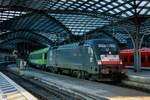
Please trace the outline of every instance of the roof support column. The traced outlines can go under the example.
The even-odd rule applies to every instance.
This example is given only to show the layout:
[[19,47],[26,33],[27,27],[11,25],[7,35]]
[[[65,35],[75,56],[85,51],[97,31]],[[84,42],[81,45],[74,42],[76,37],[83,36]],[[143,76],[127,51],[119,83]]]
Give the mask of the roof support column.
[[137,18],[136,22],[136,26],[134,27],[136,27],[136,31],[133,37],[135,38],[133,38],[134,40],[134,46],[135,44],[134,49],[135,50],[134,57],[134,67],[136,72],[139,72],[141,68],[141,54],[140,50],[141,48],[142,40],[140,36],[140,31],[141,21]]
[[139,35],[140,31],[141,21],[138,17],[139,13],[138,14],[137,9],[138,5],[136,4],[136,0],[134,0],[133,3],[134,12],[135,24],[135,34],[133,34],[131,35],[135,38],[132,39],[134,39],[134,43],[135,47],[134,48],[135,52],[134,55],[134,67],[136,72],[139,72],[141,67],[141,54],[140,50],[141,46],[140,47],[141,42],[140,33]]
[[17,47],[18,55],[17,55],[19,59],[22,59],[27,60],[28,54],[27,44],[25,43],[17,43]]

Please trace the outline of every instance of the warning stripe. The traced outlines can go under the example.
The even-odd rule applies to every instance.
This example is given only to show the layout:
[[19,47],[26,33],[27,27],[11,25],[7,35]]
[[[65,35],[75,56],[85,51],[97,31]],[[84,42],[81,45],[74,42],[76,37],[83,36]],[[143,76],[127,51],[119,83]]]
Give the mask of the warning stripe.
[[120,64],[120,61],[102,61],[102,64]]

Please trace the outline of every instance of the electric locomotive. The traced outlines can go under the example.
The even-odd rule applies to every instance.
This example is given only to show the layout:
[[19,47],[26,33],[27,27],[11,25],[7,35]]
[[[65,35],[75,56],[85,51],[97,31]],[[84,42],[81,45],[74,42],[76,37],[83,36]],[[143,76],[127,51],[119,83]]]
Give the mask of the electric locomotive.
[[122,62],[120,58],[119,57],[119,49],[117,45],[114,41],[105,39],[91,39],[93,40],[88,40],[76,43],[69,44],[56,47],[50,47],[48,51],[47,52],[47,63],[45,64],[46,68],[53,72],[60,73],[68,73],[72,75],[76,75],[78,77],[82,77],[80,78],[86,77],[91,78],[104,78],[102,77],[109,78],[117,78],[123,76],[121,75],[125,75],[125,71],[122,65]]
[[122,62],[119,57],[119,49],[116,43],[110,40],[102,39],[92,39],[94,40],[81,41],[83,42],[76,43],[60,46],[57,48],[51,48],[49,51],[48,56],[48,60],[47,67],[48,67],[53,70],[57,71],[67,70],[67,69],[71,71],[71,73],[75,73],[80,77],[87,77],[85,76],[92,77],[90,76],[99,77],[115,77],[117,74],[117,77],[119,77],[118,75],[126,74],[122,66]]

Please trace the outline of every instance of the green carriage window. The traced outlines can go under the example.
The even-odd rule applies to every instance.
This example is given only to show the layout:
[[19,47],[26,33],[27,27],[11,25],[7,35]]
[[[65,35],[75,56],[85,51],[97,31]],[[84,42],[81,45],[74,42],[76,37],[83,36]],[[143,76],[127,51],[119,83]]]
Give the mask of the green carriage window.
[[44,59],[47,59],[47,53],[44,54]]
[[33,56],[32,54],[30,58],[33,59],[38,59],[42,58],[42,54],[33,54]]

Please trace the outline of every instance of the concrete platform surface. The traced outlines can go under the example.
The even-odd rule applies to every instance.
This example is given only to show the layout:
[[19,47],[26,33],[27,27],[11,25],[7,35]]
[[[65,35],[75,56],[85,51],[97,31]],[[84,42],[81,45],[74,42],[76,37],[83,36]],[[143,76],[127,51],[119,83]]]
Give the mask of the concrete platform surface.
[[4,74],[0,72],[0,100],[38,100],[36,98],[24,89],[18,85],[10,79],[5,75]]
[[[58,87],[67,91],[72,91],[76,93],[80,93],[93,96],[100,98],[103,98],[113,100],[150,100],[150,94],[143,92],[127,88],[120,87],[112,85],[103,84],[103,83],[96,82],[85,80],[75,78],[67,76],[55,74],[42,71],[29,68],[31,69],[28,69],[20,72],[25,76],[26,76],[34,78],[33,77],[36,79],[41,80],[41,82],[43,82],[47,84],[54,85],[60,86]],[[10,70],[14,72],[16,72],[19,70],[15,67],[9,67],[9,71]],[[97,100],[99,100],[98,98]]]
[[134,70],[132,69],[128,69],[128,73],[126,74],[131,75],[133,75],[147,78],[150,78],[150,71],[149,70],[145,71],[146,70],[142,70],[139,72],[134,72]]
[[129,76],[129,80],[137,82],[145,83],[146,84],[150,84],[150,71],[141,70],[140,72],[134,72],[134,70],[132,69],[128,69],[128,71],[127,75]]

